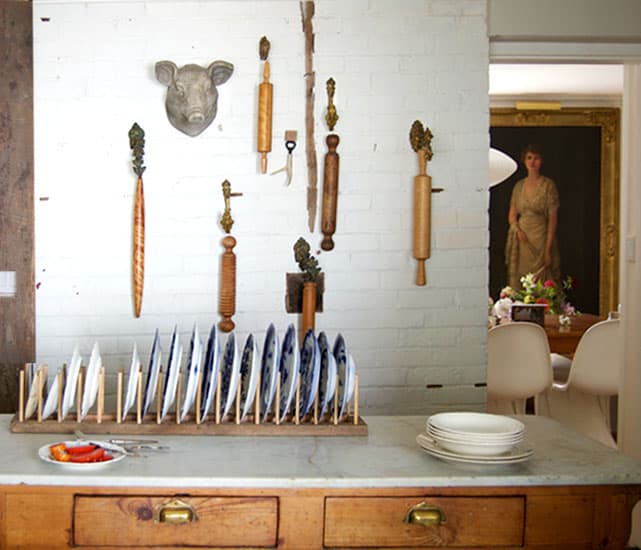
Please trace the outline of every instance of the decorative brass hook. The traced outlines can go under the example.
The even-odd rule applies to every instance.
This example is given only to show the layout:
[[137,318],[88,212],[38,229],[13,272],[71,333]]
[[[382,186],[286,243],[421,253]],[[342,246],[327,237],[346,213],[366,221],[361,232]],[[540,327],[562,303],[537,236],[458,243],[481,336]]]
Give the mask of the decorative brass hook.
[[231,197],[243,196],[243,194],[238,192],[234,193],[231,192],[231,185],[228,180],[224,180],[222,187],[225,204],[225,210],[220,222],[225,232],[229,234],[233,225],[234,221],[231,216],[231,210],[230,201]]
[[325,118],[328,125],[330,131],[333,131],[335,126],[337,122],[340,117],[337,113],[336,108],[334,105],[333,100],[335,92],[335,83],[334,79],[330,77],[326,82],[326,86],[328,97],[328,104],[327,113]]

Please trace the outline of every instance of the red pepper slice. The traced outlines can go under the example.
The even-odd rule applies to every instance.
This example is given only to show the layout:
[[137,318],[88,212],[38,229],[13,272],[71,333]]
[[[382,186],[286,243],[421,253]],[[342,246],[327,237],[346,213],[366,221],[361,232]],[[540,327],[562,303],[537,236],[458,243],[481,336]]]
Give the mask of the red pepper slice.
[[86,445],[67,446],[66,451],[71,455],[77,455],[87,453],[97,448],[97,445],[93,444],[84,444]]
[[70,462],[95,462],[101,460],[105,453],[105,449],[101,447],[97,447],[93,450],[82,454],[72,455],[70,457]]

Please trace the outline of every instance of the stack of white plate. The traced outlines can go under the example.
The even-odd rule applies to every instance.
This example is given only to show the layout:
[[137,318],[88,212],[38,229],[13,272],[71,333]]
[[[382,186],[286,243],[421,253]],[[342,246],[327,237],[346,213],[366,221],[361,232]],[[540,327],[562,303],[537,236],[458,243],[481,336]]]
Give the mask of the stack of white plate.
[[417,442],[428,453],[450,461],[481,463],[504,463],[519,462],[530,457],[533,450],[524,444],[525,425],[512,417],[484,413],[462,412],[432,414],[426,421],[426,432],[417,436]]

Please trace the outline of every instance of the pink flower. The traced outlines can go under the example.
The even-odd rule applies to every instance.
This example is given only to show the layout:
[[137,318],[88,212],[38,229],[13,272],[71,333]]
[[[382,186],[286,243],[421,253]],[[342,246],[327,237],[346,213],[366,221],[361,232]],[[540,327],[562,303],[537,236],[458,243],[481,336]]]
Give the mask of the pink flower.
[[544,287],[547,288],[553,288],[556,286],[554,281],[549,279],[544,282]]

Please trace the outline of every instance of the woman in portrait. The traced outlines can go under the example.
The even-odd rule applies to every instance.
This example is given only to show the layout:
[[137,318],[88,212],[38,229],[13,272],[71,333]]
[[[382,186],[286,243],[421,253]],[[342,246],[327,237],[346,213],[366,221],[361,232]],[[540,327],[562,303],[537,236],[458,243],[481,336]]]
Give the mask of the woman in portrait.
[[533,273],[538,280],[552,279],[558,284],[560,280],[560,257],[556,237],[558,219],[559,199],[558,192],[554,181],[540,173],[543,157],[540,145],[530,144],[523,149],[521,159],[527,171],[527,176],[516,183],[512,192],[508,217],[509,225],[506,247],[506,259],[508,279],[508,285],[516,289],[521,288],[520,278],[528,273]]

